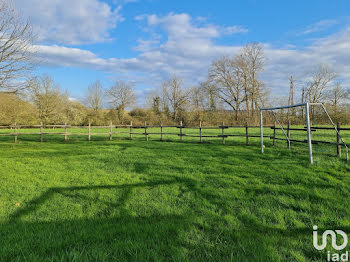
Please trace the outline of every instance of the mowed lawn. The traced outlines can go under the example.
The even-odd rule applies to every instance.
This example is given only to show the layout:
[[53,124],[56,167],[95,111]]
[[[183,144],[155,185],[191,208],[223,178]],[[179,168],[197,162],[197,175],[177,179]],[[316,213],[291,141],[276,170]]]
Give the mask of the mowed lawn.
[[273,147],[269,138],[265,154],[260,154],[258,139],[252,139],[249,146],[244,145],[246,138],[228,139],[226,145],[220,145],[220,138],[214,143],[200,144],[194,141],[159,142],[152,138],[147,143],[142,136],[134,140],[118,139],[107,141],[107,136],[96,138],[89,142],[85,138],[63,142],[61,138],[46,138],[46,142],[40,143],[37,136],[19,138],[19,144],[13,144],[12,138],[0,138],[0,261],[188,261],[326,261],[326,252],[315,251],[312,242],[312,225],[318,225],[320,232],[327,229],[341,229],[350,234],[350,164],[333,156],[335,152],[335,146],[314,152],[316,164],[312,166],[308,163],[306,144],[292,144],[292,150],[288,150],[284,141]]

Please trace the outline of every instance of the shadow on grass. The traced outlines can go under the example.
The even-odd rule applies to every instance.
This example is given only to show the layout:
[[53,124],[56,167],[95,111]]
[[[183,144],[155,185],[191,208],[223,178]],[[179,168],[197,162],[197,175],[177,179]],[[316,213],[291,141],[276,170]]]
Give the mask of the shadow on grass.
[[[300,176],[294,181],[290,176],[283,181],[283,174],[279,174],[279,180],[274,180],[269,170],[258,169],[263,166],[273,168],[268,164],[269,156],[251,154],[254,149],[236,150],[232,151],[228,146],[214,145],[193,145],[185,147],[179,143],[150,143],[135,141],[118,141],[118,143],[109,142],[101,143],[101,147],[126,152],[136,147],[140,150],[145,150],[153,152],[142,159],[131,163],[133,172],[144,175],[144,179],[152,179],[152,181],[131,184],[60,187],[52,187],[10,215],[8,221],[0,225],[0,260],[11,261],[148,261],[170,260],[183,261],[295,261],[298,255],[291,252],[297,250],[301,256],[312,260],[323,259],[325,254],[316,252],[312,246],[312,227],[302,227],[289,230],[280,228],[266,221],[259,221],[254,213],[241,212],[241,206],[246,205],[251,208],[268,206],[262,198],[273,200],[276,196],[289,198],[297,201],[302,198],[312,204],[325,203],[340,207],[342,200],[320,195],[309,189],[336,189],[336,185],[326,186],[327,181],[300,180]],[[117,190],[121,191],[121,196],[109,201],[96,199],[108,207],[100,212],[100,216],[62,220],[52,217],[52,221],[28,221],[26,217],[37,212],[46,202],[50,202],[57,196],[91,202],[88,192],[102,190]],[[192,212],[179,213],[140,215],[130,210],[127,203],[133,196],[133,190],[139,188],[157,188],[165,185],[181,187],[183,193],[189,192],[194,201],[190,203]],[[92,147],[89,143],[80,143],[80,148],[74,147],[67,147],[62,151],[64,144],[57,142],[59,146],[47,151],[35,152],[37,158],[49,158],[58,154],[65,154],[77,157],[81,154],[87,154],[81,147]],[[187,152],[188,160],[193,166],[159,162],[159,172],[167,171],[165,175],[155,174],[153,154],[173,156]],[[199,158],[218,158],[214,161],[233,166],[229,174],[225,168],[216,169],[217,174],[202,164]],[[310,211],[295,203],[284,203],[285,199],[281,199],[281,208],[310,215]],[[246,173],[241,177],[239,167],[250,161],[254,162],[256,170],[245,169]],[[218,190],[229,187],[241,193],[236,195],[218,194]],[[199,180],[188,174],[190,168],[204,174]],[[295,184],[298,178],[304,190],[296,190],[292,187],[288,188],[288,184]],[[236,223],[229,222],[224,218],[229,215],[235,218]],[[282,160],[289,158],[291,153],[281,152]],[[298,155],[291,161],[300,162],[303,157]],[[349,233],[350,228],[340,228]],[[100,156],[92,156],[97,162]],[[205,169],[209,169],[208,177],[205,174]],[[253,184],[258,178],[260,183]],[[183,173],[190,177],[183,178]]]
[[[178,180],[158,181],[125,185],[77,186],[69,187],[52,187],[38,197],[32,200],[26,205],[10,215],[8,223],[0,225],[0,236],[3,243],[0,247],[0,255],[1,261],[96,261],[157,260],[170,259],[181,256],[180,248],[181,244],[179,233],[188,230],[190,221],[188,217],[176,215],[142,216],[132,216],[124,205],[131,196],[131,190],[140,187],[154,187],[160,185],[167,185],[183,182]],[[46,222],[26,222],[21,219],[31,213],[35,213],[37,209],[47,201],[51,200],[55,195],[59,194],[65,197],[80,198],[87,201],[92,200],[77,192],[95,191],[102,189],[110,190],[117,189],[122,190],[122,194],[117,203],[110,202],[106,203],[109,209],[119,209],[120,213],[119,217],[106,217]]]
[[[166,185],[183,185],[186,191],[194,193],[198,201],[208,201],[213,205],[219,205],[221,210],[229,213],[230,202],[202,189],[195,180],[171,177],[166,180],[157,180],[149,182],[120,185],[77,186],[69,187],[52,187],[10,215],[8,223],[0,224],[0,236],[3,243],[0,247],[0,257],[5,261],[156,261],[165,260],[216,261],[290,261],[296,258],[290,253],[290,249],[296,249],[299,241],[311,240],[312,228],[299,228],[291,230],[277,228],[264,225],[249,215],[237,212],[236,217],[240,224],[239,228],[229,225],[220,215],[206,213],[196,214],[196,210],[190,214],[174,214],[145,216],[132,214],[125,203],[132,197],[132,190],[136,188],[156,187]],[[119,216],[106,216],[81,219],[44,221],[26,222],[25,216],[35,212],[44,203],[51,200],[56,194],[69,198],[79,198],[84,201],[92,201],[84,192],[99,190],[122,190],[121,196],[115,201],[105,203],[110,211],[119,209]],[[323,254],[306,247],[299,247],[302,254],[308,258],[317,259],[323,258]],[[204,224],[195,221],[200,217],[208,221]],[[344,230],[350,231],[350,227]]]

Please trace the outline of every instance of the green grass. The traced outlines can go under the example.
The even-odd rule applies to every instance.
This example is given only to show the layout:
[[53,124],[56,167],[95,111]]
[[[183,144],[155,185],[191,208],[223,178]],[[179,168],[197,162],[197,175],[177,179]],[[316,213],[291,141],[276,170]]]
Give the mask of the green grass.
[[[113,136],[117,140],[107,141],[108,136],[93,136],[94,141],[86,142],[86,137],[72,136],[68,142],[62,142],[63,136],[45,136],[46,142],[40,143],[37,136],[19,136],[19,144],[14,144],[11,137],[0,137],[0,261],[158,261],[162,260],[187,261],[326,261],[326,252],[315,251],[312,244],[312,226],[317,224],[321,232],[326,229],[341,229],[350,234],[350,165],[334,156],[336,147],[320,146],[320,151],[315,151],[315,166],[308,165],[306,144],[292,144],[292,150],[287,150],[285,142],[278,142],[275,147],[271,147],[271,140],[267,139],[265,154],[259,154],[259,139],[251,138],[249,146],[244,146],[245,138],[229,138],[225,146],[220,144],[221,139],[210,139],[211,143],[198,144],[198,138],[185,138],[181,144],[178,137],[165,137],[178,141],[168,142],[155,141],[159,136],[150,136],[150,142],[145,142],[143,136],[136,136],[134,141],[116,138],[128,138],[127,134]],[[227,132],[244,133],[244,129],[236,129]],[[334,135],[325,132],[326,137],[333,141]],[[221,131],[205,130],[210,133]],[[252,131],[258,135],[258,129]]]

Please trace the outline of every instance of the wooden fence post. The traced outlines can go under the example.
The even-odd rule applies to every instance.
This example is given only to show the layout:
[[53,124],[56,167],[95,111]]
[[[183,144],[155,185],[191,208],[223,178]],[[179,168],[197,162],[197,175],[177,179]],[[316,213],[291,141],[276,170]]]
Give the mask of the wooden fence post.
[[290,137],[290,121],[288,121],[287,132],[287,138],[288,136],[287,144],[289,150],[291,148]]
[[273,146],[275,146],[276,134],[276,121],[274,122],[273,131]]
[[91,124],[89,121],[88,130],[88,141],[91,141]]
[[130,121],[130,140],[132,140],[132,121]]
[[67,123],[65,123],[64,132],[64,141],[67,141]]
[[222,141],[223,145],[225,145],[225,141],[224,128],[224,120],[222,123]]
[[112,125],[112,121],[110,121],[110,126],[109,130],[110,128],[109,133],[109,139],[111,142],[112,138],[112,130],[113,126]]
[[246,132],[245,131],[246,135],[246,145],[249,145],[249,139],[248,126],[248,122],[246,122],[246,124],[245,128]]
[[14,126],[14,135],[15,133],[14,138],[14,143],[17,143],[17,126],[15,121]]
[[147,142],[148,140],[147,127],[146,121],[144,126],[145,134],[145,138]]
[[180,141],[183,141],[182,132],[182,124],[183,124],[181,120],[180,123]]
[[161,135],[160,140],[163,141],[163,125],[164,124],[160,123],[160,133]]
[[341,157],[341,149],[340,138],[339,133],[340,135],[340,125],[338,121],[337,123],[337,127],[338,131],[337,136],[337,156],[340,157]]
[[200,139],[200,143],[202,143],[202,121],[199,122],[199,127]]
[[40,126],[40,142],[43,142],[43,124],[41,121]]

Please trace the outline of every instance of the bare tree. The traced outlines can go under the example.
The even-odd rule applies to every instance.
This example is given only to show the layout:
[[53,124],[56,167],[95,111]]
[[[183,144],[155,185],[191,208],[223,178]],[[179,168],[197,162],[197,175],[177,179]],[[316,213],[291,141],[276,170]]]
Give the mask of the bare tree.
[[136,98],[134,88],[132,84],[127,82],[121,81],[116,81],[114,85],[109,88],[106,92],[106,94],[109,98],[109,102],[112,107],[118,110],[118,115],[120,121],[123,117],[124,112],[125,108],[132,105],[136,102]]
[[202,120],[204,119],[204,115],[206,108],[205,98],[205,94],[203,86],[199,85],[201,86],[194,86],[190,88],[189,100],[189,104],[190,108],[189,112],[187,115],[190,120],[197,122],[198,120]]
[[25,78],[30,72],[33,67],[33,60],[35,52],[33,45],[34,36],[30,25],[28,21],[22,21],[22,20],[15,11],[10,1],[2,0],[4,1],[0,1],[0,90],[15,92],[23,87],[21,79]]
[[239,70],[243,79],[243,84],[244,96],[246,115],[248,119],[249,117],[250,107],[250,103],[249,103],[251,94],[250,96],[249,77],[249,71],[247,59],[247,58],[242,51],[239,55],[235,56],[234,60],[233,64],[234,63],[237,68],[237,70]]
[[99,80],[89,85],[88,89],[88,93],[86,99],[86,104],[92,111],[93,116],[95,120],[95,123],[99,122],[100,112],[103,107],[104,103],[104,91],[102,85]]
[[[315,103],[321,103],[326,97],[327,90],[331,82],[336,76],[335,72],[327,65],[319,64],[313,71],[309,80],[307,81],[305,90],[305,94],[306,102]],[[317,110],[313,106],[310,110],[311,119],[312,118],[314,117]]]
[[325,92],[327,89],[329,84],[336,76],[335,72],[327,65],[323,65],[321,64],[316,67],[312,73],[311,78],[307,83],[306,93],[306,97],[309,103],[317,103],[322,102],[322,101],[325,97]]
[[254,120],[256,110],[260,107],[265,104],[269,93],[264,88],[264,83],[258,79],[259,74],[263,69],[265,59],[264,57],[262,45],[257,43],[252,43],[246,45],[238,54],[233,57],[225,56],[217,60],[213,61],[209,71],[209,82],[216,88],[216,95],[230,107],[235,113],[235,119],[238,120],[238,115],[243,107],[246,111],[246,115],[248,119],[251,111],[251,116]]
[[209,85],[205,90],[206,94],[206,97],[208,101],[208,110],[212,112],[215,112],[220,107],[216,90],[213,86]]
[[333,88],[326,92],[325,97],[329,102],[333,110],[334,115],[338,115],[337,114],[339,110],[339,106],[345,101],[348,94],[348,91],[342,87],[341,83],[337,82],[336,82],[333,87]]
[[205,94],[202,86],[195,86],[191,88],[190,97],[191,106],[193,111],[197,111],[200,110],[204,111],[205,109]]
[[103,103],[104,93],[103,88],[99,80],[89,85],[88,90],[88,94],[86,98],[86,102],[87,106],[95,111],[102,109],[103,105],[104,101]]
[[240,109],[241,105],[245,98],[243,87],[244,80],[242,76],[242,72],[239,67],[237,67],[233,59],[225,56],[215,61],[214,60],[209,70],[209,79],[212,84],[216,87],[216,92],[218,97],[224,101],[235,113],[235,119],[238,120],[238,113]]
[[213,112],[217,111],[218,107],[220,106],[219,103],[218,99],[217,89],[215,85],[209,81],[205,81],[205,82],[200,83],[199,90],[203,95],[203,107],[205,111]]
[[48,75],[42,75],[44,76],[34,78],[29,81],[28,86],[30,91],[31,99],[36,107],[39,113],[39,118],[41,122],[48,123],[58,123],[63,121],[64,115],[64,104],[68,99],[67,95],[63,94],[60,90],[58,86],[54,81],[53,78]]
[[163,83],[162,90],[165,105],[167,106],[172,113],[172,117],[175,121],[180,119],[180,112],[183,111],[185,106],[189,99],[190,91],[188,90],[184,90],[182,86],[183,82],[182,79],[178,78],[177,76],[173,76],[170,80]]
[[251,114],[254,119],[256,110],[261,106],[258,105],[265,101],[264,100],[265,91],[261,88],[264,86],[262,82],[258,80],[259,73],[263,70],[264,66],[265,59],[262,45],[258,43],[250,43],[245,46],[242,51],[242,61],[244,62],[250,87],[250,98]]

